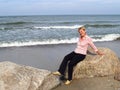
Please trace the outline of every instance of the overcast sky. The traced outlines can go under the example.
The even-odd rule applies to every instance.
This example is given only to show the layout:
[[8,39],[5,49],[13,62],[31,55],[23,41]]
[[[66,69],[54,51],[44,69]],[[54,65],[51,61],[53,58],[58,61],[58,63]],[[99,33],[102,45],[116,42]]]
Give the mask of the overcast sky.
[[0,16],[5,15],[58,15],[73,14],[71,15],[76,14],[81,14],[79,15],[84,14],[120,14],[120,0],[0,0]]

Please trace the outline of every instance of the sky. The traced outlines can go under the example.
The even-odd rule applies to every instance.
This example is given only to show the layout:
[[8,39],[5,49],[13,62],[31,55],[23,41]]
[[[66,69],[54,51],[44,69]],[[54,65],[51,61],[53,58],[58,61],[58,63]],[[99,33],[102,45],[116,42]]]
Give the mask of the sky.
[[120,0],[0,0],[0,16],[17,15],[79,15],[102,14],[120,14]]

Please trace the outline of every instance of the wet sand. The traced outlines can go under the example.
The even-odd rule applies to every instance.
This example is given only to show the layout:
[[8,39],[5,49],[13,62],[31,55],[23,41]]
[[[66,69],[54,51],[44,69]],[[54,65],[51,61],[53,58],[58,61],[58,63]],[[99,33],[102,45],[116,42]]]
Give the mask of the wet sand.
[[[58,45],[47,45],[37,46],[21,47],[12,47],[4,48],[0,48],[0,61],[11,61],[16,63],[19,64],[27,65],[42,69],[46,69],[52,71],[56,71],[58,68],[61,62],[65,55],[69,53],[75,49],[76,45],[77,44],[60,44]],[[98,42],[94,44],[98,47],[107,47],[113,50],[118,56],[119,58],[120,56],[120,41],[118,40],[119,41],[105,42]]]
[[70,45],[52,45],[38,46],[22,47],[16,47],[4,48],[0,48],[0,61],[9,61],[14,62],[18,64],[28,65],[31,66],[42,69],[46,69],[52,71],[58,70],[56,69],[60,66],[59,65],[61,62],[64,56],[65,55],[70,52],[74,49],[74,45],[72,44]]

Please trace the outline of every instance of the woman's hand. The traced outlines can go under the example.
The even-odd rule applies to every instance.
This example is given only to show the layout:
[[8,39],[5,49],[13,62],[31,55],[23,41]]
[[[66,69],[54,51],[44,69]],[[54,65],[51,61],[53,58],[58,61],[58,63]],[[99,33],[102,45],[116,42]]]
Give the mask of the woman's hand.
[[104,55],[104,53],[103,53],[98,50],[96,53],[99,55]]

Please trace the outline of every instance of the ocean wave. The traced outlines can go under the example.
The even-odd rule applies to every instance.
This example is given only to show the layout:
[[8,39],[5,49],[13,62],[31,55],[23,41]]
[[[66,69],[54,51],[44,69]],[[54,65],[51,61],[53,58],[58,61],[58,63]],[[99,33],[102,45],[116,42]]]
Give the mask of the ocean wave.
[[111,41],[118,40],[119,37],[120,39],[120,34],[108,34],[106,35],[105,35],[98,39],[93,38],[93,41],[95,42],[99,42],[102,41],[100,42],[105,41]]
[[0,47],[15,47],[26,46],[30,46],[41,45],[45,45],[58,44],[63,44],[68,43],[66,44],[76,43],[76,39],[78,38],[71,38],[73,39],[68,40],[70,39],[62,40],[58,40],[56,39],[43,41],[36,41],[22,42],[18,42],[6,43],[0,44]]
[[87,24],[83,26],[88,27],[101,28],[108,28],[115,27],[119,27],[120,25],[118,24]]
[[120,25],[118,24],[87,24],[83,25],[78,25],[64,26],[34,26],[35,29],[74,29],[78,28],[82,26],[85,26],[86,28],[90,27],[97,28],[109,28],[120,27]]
[[[113,24],[87,24],[83,25],[73,25],[69,26],[65,25],[67,26],[63,25],[65,26],[60,25],[56,26],[32,26],[26,28],[28,29],[76,29],[82,26],[85,26],[86,28],[90,27],[97,28],[109,28],[120,27],[120,25],[116,24],[115,25]],[[23,25],[21,24],[31,23],[29,22],[12,22],[10,23],[0,23],[0,25]],[[15,27],[0,27],[0,30],[10,30],[14,28]],[[19,28],[21,27],[17,27],[15,28]],[[25,28],[27,27],[22,27]]]
[[[79,38],[70,38],[72,39],[67,39],[59,40],[55,39],[42,41],[33,41],[23,42],[19,42],[15,41],[17,42],[5,43],[0,43],[0,47],[14,47],[29,46],[44,45],[59,44],[69,44],[76,43],[78,39]],[[120,38],[120,34],[109,34],[107,35],[103,35],[105,36],[101,35],[101,38],[99,35],[99,38],[95,38],[97,37],[93,35],[89,37],[92,37],[93,41],[96,42],[111,41],[118,40],[116,39]]]
[[10,27],[1,27],[0,30],[12,30],[14,28]]
[[36,26],[33,28],[37,29],[75,29],[84,25],[74,25],[72,26],[40,26],[42,27]]
[[4,23],[0,23],[0,25],[19,25],[23,24],[30,23],[32,22],[27,22],[20,21],[16,22],[10,22]]

